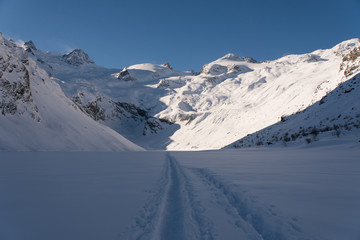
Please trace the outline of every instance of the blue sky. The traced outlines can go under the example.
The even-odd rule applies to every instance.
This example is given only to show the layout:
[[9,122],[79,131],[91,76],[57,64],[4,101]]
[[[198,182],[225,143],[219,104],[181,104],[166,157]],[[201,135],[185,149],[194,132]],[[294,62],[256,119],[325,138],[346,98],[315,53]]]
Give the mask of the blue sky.
[[304,0],[300,1],[278,0],[251,0],[247,1],[235,0],[181,0],[133,0],[129,1],[117,0],[63,0],[59,1],[47,0],[0,0],[0,30],[5,36],[18,40],[33,40],[39,49],[65,53],[74,48],[80,48],[86,51],[97,64],[108,67],[121,68],[129,65],[146,62],[161,63],[168,61],[174,68],[182,70],[192,69],[199,71],[202,65],[218,58],[230,52],[243,56],[250,56],[259,60],[272,60],[287,54],[307,53],[320,48],[329,48],[342,41],[360,36],[360,0]]

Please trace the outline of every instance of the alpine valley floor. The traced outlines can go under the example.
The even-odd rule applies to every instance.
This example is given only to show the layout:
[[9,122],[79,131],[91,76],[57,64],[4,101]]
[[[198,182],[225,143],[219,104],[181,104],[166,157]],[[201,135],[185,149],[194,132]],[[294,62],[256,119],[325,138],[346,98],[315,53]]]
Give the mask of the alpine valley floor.
[[0,152],[0,239],[12,240],[25,239],[31,240],[46,239],[172,239],[256,239],[273,240],[290,239],[353,240],[360,239],[360,174],[359,147],[347,145],[321,146],[304,147],[272,148],[228,150],[197,152],[146,152],[94,153]]

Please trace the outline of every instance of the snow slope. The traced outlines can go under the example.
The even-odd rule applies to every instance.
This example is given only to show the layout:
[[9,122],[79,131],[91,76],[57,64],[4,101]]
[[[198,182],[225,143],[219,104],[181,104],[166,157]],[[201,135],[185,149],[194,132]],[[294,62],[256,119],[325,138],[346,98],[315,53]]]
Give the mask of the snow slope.
[[227,148],[233,148],[268,145],[279,144],[285,145],[303,143],[310,143],[318,140],[324,144],[334,144],[346,141],[355,142],[360,142],[360,107],[359,103],[360,79],[360,47],[356,46],[350,51],[346,51],[343,55],[340,71],[344,71],[344,76],[350,80],[340,84],[331,92],[326,95],[319,101],[304,110],[289,116],[282,116],[281,121],[273,125],[245,137],[227,146]]
[[350,148],[350,145],[332,147],[296,149],[297,148],[251,150],[247,149],[199,152],[84,153],[0,153],[0,212],[0,238],[9,240],[18,239],[160,239],[220,239],[303,240],[354,240],[360,237],[359,223],[360,219],[360,191],[358,185],[360,178],[359,148]]
[[101,125],[87,116],[70,100],[65,96],[58,84],[51,80],[48,74],[33,61],[23,49],[16,46],[14,42],[4,39],[0,34],[0,60],[1,64],[0,75],[0,97],[1,101],[0,130],[0,150],[17,150],[26,151],[30,150],[45,151],[107,151],[140,150],[142,149],[109,128]]
[[359,100],[360,92],[360,72],[351,79],[341,84],[334,90],[323,98],[318,102],[304,110],[290,116],[284,116],[280,122],[245,137],[227,146],[226,148],[235,148],[256,146],[280,144],[280,145],[307,144],[318,140],[324,144],[335,144],[342,143],[347,141],[355,143],[360,143],[360,104]]
[[[32,57],[54,77],[59,83],[67,96],[72,99],[81,110],[97,121],[110,127],[134,142],[149,149],[188,150],[218,149],[246,136],[279,122],[282,118],[304,110],[320,100],[339,85],[354,76],[359,68],[354,58],[356,54],[351,52],[360,46],[359,39],[353,39],[341,43],[330,49],[318,50],[308,54],[298,55],[289,55],[273,61],[258,62],[248,57],[239,57],[234,54],[228,54],[221,58],[204,66],[200,73],[175,71],[168,63],[161,65],[147,63],[126,67],[121,70],[104,68],[93,63],[91,59],[76,65],[64,61],[64,56],[54,53],[41,52],[32,44],[26,44],[25,49],[31,48],[33,53]],[[85,55],[79,59],[86,59]]]
[[87,58],[87,54],[81,51],[84,54],[75,61],[79,62],[83,59],[88,59],[80,64],[72,64],[65,60],[68,55],[78,56],[71,53],[64,55],[52,52],[43,52],[35,47],[34,43],[30,42],[25,43],[22,47],[26,50],[31,49],[31,56],[42,68],[46,70],[61,87],[66,95],[86,114],[95,120],[113,129],[123,135],[128,139],[142,146],[152,149],[164,149],[168,143],[168,138],[178,127],[174,124],[165,120],[154,117],[155,113],[166,107],[158,101],[159,89],[148,87],[147,84],[156,83],[160,73],[166,76],[183,74],[172,70],[171,66],[167,64],[162,65],[146,64],[141,64],[137,66],[143,68],[138,71],[135,65],[129,69],[133,78],[141,76],[140,80],[132,81],[126,81],[120,78],[120,72],[126,72],[126,68],[121,71],[118,69],[109,69],[96,65],[91,59]]
[[[161,117],[176,119],[179,114],[187,114],[189,121],[181,124],[181,128],[171,136],[172,142],[167,149],[201,149],[218,148],[275,123],[281,120],[281,116],[290,115],[305,109],[322,98],[341,83],[350,78],[344,75],[344,70],[339,70],[343,62],[343,57],[352,49],[360,45],[358,38],[341,43],[330,50],[319,50],[310,54],[300,55],[289,55],[274,61],[259,63],[247,62],[239,58],[229,55],[205,66],[200,75],[194,77],[182,87],[176,89],[176,93],[162,98],[166,105],[172,106],[158,114]],[[183,105],[190,106],[184,109]]]

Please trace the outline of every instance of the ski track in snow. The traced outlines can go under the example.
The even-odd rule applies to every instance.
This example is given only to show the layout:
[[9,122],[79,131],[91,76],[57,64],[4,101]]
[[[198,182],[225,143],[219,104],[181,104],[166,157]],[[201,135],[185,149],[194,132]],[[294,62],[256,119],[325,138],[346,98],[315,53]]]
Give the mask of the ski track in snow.
[[[279,240],[289,239],[283,235],[281,227],[283,225],[281,222],[277,222],[278,227],[268,223],[265,219],[264,213],[260,210],[256,210],[250,207],[252,201],[244,197],[243,197],[241,193],[233,191],[230,186],[228,186],[207,170],[198,168],[193,170],[209,187],[217,201],[218,204],[222,205],[227,214],[228,214],[235,218],[235,223],[248,237],[247,239]],[[293,231],[301,232],[300,228],[293,223],[289,223],[292,229],[287,229]],[[276,222],[276,219],[271,219],[271,221]]]
[[161,224],[161,239],[170,239],[177,240],[186,239],[184,222],[185,218],[184,203],[185,201],[182,192],[181,179],[180,181],[179,171],[173,159],[169,158],[170,169],[169,180],[169,185],[168,190],[166,194],[166,205],[163,218]]
[[128,239],[137,239],[141,240],[154,239],[170,239],[174,240],[189,239],[197,239],[210,240],[214,239],[211,230],[211,223],[202,214],[203,210],[199,202],[196,201],[193,188],[182,168],[175,159],[167,153],[162,174],[156,187],[152,192],[152,196],[147,202],[139,215],[136,217],[135,222],[130,229],[130,233]]
[[234,220],[233,222],[241,231],[247,239],[265,240],[310,239],[304,236],[301,228],[293,221],[281,221],[273,209],[263,210],[255,208],[252,204],[250,200],[237,191],[233,191],[230,185],[225,184],[214,174],[203,168],[183,168],[171,154],[167,152],[161,176],[155,189],[151,191],[152,195],[136,218],[133,226],[129,229],[130,233],[128,239],[160,239],[164,240],[201,239],[207,240],[218,239],[216,234],[214,234],[213,223],[204,214],[207,210],[202,206],[195,193],[192,181],[199,181],[211,194],[217,205],[229,216]]

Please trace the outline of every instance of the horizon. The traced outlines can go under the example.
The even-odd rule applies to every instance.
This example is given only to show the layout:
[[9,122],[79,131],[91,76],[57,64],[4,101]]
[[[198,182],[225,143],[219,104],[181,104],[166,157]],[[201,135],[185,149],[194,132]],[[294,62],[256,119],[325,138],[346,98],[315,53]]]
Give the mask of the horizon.
[[228,0],[220,4],[215,1],[178,2],[172,3],[160,0],[152,3],[142,0],[134,2],[128,1],[124,2],[110,1],[105,3],[98,1],[88,3],[84,1],[72,2],[68,0],[51,4],[44,0],[37,0],[30,3],[23,0],[2,0],[0,4],[0,29],[5,37],[18,41],[33,41],[39,50],[64,54],[78,48],[84,50],[96,64],[106,67],[120,69],[131,65],[150,62],[158,65],[168,61],[175,69],[199,71],[203,65],[215,60],[231,52],[242,57],[251,57],[259,61],[274,60],[286,55],[310,53],[318,49],[328,49],[344,41],[359,37],[356,16],[360,9],[360,0],[332,1],[303,1],[300,5],[281,0],[269,3],[261,0],[250,2]]
[[[110,67],[99,64],[85,51],[81,48],[70,49],[70,50],[62,52],[54,50],[55,51],[50,51],[42,49],[39,49],[36,43],[31,40],[23,41],[25,40],[19,39],[15,40],[5,35],[4,33],[0,32],[1,35],[6,38],[13,41],[19,46],[23,45],[27,42],[33,42],[36,48],[42,52],[52,52],[62,54],[64,55],[76,50],[81,50],[85,52],[85,53],[89,55],[90,59],[94,61],[96,65],[111,69],[123,69],[127,67],[136,65],[141,64],[151,63],[159,65],[164,65],[162,64],[167,63],[169,62],[165,61],[162,63],[144,62],[140,62],[129,65],[126,65],[122,67]],[[253,59],[260,62],[273,61],[274,61],[285,56],[292,55],[298,55],[310,53],[319,50],[326,49],[324,48],[318,48],[320,49],[315,49],[309,52],[299,53],[290,53],[279,57],[274,59],[267,59],[265,60]],[[214,59],[210,60],[201,67],[200,69],[205,65],[212,62],[217,60],[229,54],[234,54],[233,52],[229,52],[221,56],[220,56]],[[343,42],[349,41],[353,39],[357,39],[360,40],[360,38],[355,37],[355,38],[346,39],[328,48],[330,49]],[[180,69],[183,71],[195,70],[192,68],[190,69]],[[248,57],[253,58],[250,56],[240,56],[236,54],[237,56],[242,57]],[[169,64],[173,67],[173,66],[170,62]]]

